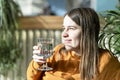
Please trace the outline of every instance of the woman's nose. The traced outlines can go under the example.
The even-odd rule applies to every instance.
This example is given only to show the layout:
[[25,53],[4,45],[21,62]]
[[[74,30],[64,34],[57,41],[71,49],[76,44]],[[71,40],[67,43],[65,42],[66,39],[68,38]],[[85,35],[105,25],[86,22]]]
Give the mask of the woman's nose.
[[62,32],[62,37],[68,37],[70,35],[65,31]]

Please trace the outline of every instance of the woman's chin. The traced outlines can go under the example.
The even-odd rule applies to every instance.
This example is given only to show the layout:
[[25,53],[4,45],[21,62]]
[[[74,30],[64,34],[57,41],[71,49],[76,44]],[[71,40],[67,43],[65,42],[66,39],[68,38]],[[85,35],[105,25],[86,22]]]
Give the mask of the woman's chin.
[[73,49],[71,46],[65,46],[65,48],[68,52],[69,51]]

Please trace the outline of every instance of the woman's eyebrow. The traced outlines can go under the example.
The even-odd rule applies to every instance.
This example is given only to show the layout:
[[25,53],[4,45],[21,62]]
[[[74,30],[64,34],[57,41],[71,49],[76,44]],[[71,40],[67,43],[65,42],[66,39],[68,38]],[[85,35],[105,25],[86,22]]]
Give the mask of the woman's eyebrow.
[[[80,26],[68,25],[70,26],[66,26],[69,27],[80,28],[78,27]],[[61,27],[65,27],[63,24]]]

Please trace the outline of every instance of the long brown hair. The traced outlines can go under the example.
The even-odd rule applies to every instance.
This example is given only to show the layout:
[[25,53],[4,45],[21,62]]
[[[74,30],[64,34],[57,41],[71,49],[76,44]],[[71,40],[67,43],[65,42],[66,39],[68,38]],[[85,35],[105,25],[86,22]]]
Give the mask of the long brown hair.
[[77,24],[80,26],[82,31],[81,30],[80,41],[80,53],[82,56],[80,64],[80,68],[81,80],[91,80],[97,76],[98,72],[99,57],[98,44],[98,39],[99,31],[100,27],[99,18],[97,14],[93,9],[89,8],[77,8],[73,9],[66,14],[67,15]]

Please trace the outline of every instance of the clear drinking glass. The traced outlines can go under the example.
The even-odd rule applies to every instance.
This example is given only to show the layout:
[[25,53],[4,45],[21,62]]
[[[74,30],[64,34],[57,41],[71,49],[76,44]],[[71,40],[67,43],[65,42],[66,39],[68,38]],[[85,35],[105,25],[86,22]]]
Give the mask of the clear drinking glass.
[[[37,55],[44,58],[42,59],[46,61],[47,58],[48,58],[52,55],[53,51],[53,46],[54,42],[53,38],[40,38],[38,39],[37,40],[37,44],[39,47],[40,53]],[[38,70],[45,71],[52,70],[52,68],[50,67],[48,67],[47,62],[46,62],[44,63],[43,63],[42,67],[39,67]]]

